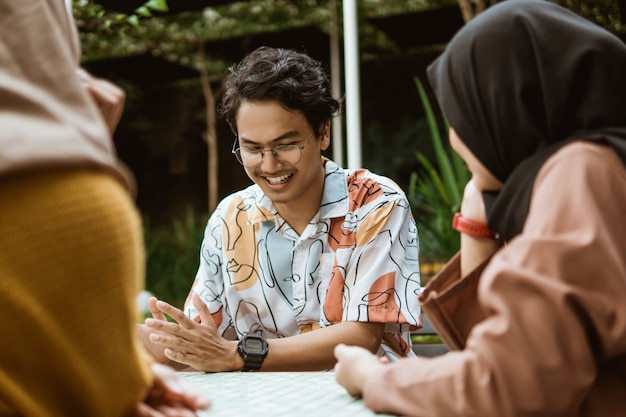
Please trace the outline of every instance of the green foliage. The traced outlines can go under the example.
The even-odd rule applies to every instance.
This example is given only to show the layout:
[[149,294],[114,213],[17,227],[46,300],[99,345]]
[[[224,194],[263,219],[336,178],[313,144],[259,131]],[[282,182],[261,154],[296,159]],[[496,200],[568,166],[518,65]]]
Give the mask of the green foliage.
[[[290,28],[314,25],[329,33],[331,19],[330,0],[258,0],[240,1],[196,11],[167,14],[167,0],[149,0],[129,16],[106,10],[93,0],[74,0],[73,7],[76,20],[81,36],[84,62],[146,53],[192,68],[207,67],[210,76],[219,78],[232,63],[206,49],[206,62],[199,62],[198,45],[204,42],[247,36],[258,33],[278,31]],[[443,6],[457,5],[456,0],[361,0],[357,2],[359,9],[359,39],[363,59],[377,59],[379,54],[405,54],[382,31],[369,24],[367,19],[372,17],[415,12]],[[613,31],[624,31],[619,19],[619,11],[616,0],[553,0]],[[341,1],[337,0],[339,15],[341,20]]]
[[[310,0],[301,0],[295,4],[288,0],[236,2],[224,6],[208,7],[200,11],[183,12],[170,15],[161,13],[152,13],[163,6],[152,0],[137,10],[130,21],[128,17],[105,10],[95,2],[74,1],[74,13],[80,33],[83,47],[83,60],[87,62],[102,59],[147,53],[181,65],[196,68],[208,64],[199,62],[198,51],[199,44],[213,40],[227,39],[309,25],[327,26],[331,18],[327,3]],[[213,62],[225,60],[208,49],[206,52],[210,75],[220,74],[233,62]]]
[[139,8],[137,10],[138,14],[145,13],[147,12],[146,16],[151,16],[150,11],[167,12],[169,9],[167,5],[167,0],[150,0]]
[[415,120],[414,115],[403,115],[403,116],[384,123],[380,119],[369,122],[362,138],[363,166],[376,173],[391,178],[400,185],[403,190],[408,190],[409,179],[416,166],[415,155],[416,150],[431,146],[428,143],[428,128],[424,120]]
[[189,208],[184,219],[173,219],[171,226],[157,229],[151,227],[149,219],[144,218],[144,230],[147,266],[146,289],[159,298],[178,307],[182,307],[193,282],[199,263],[199,253],[207,217],[195,214],[193,209]]
[[412,334],[411,336],[411,340],[413,344],[439,344],[444,343],[439,335],[430,335]]
[[575,13],[580,15],[612,32],[623,33],[626,29],[620,19],[619,0],[550,0],[553,2],[569,9]]
[[160,12],[167,12],[169,9],[166,0],[149,0],[148,2],[136,9],[134,13],[130,15],[121,14],[117,15],[119,20],[125,19],[134,26],[138,26],[140,16],[145,18],[153,16],[153,11]]
[[[444,146],[441,136],[442,127],[438,123],[427,95],[419,78],[414,78],[421,101],[425,111],[435,155],[435,162],[429,160],[421,151],[416,154],[421,170],[411,174],[408,196],[413,208],[420,235],[420,245],[423,257],[431,261],[446,261],[459,250],[459,234],[451,228],[453,213],[460,209],[464,186],[470,178],[470,174],[465,167],[461,158],[447,146]],[[448,131],[447,121],[443,121],[443,130]]]
[[[139,7],[131,14],[108,12],[99,4],[82,0],[73,0],[73,7],[74,15],[77,20],[79,28],[83,28],[87,27],[92,31],[111,34],[117,32],[123,33],[125,26],[139,26],[140,19],[153,17],[155,12],[164,13],[168,11],[167,0],[149,0]],[[91,24],[83,26],[86,20]]]

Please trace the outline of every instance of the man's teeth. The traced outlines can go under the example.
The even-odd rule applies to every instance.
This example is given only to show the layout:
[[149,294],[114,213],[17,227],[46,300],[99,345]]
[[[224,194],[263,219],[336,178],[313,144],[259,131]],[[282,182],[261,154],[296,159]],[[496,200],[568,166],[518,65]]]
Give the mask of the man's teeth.
[[267,180],[270,184],[275,185],[283,183],[287,181],[291,176],[291,174],[287,174],[289,175],[285,175],[277,177],[266,177]]

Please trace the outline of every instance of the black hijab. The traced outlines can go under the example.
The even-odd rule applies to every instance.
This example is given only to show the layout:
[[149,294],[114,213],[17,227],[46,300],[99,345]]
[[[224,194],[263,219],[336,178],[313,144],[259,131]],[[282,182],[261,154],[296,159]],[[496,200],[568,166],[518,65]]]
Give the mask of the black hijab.
[[429,79],[440,105],[450,124],[468,148],[504,185],[499,193],[487,192],[483,194],[487,210],[488,225],[506,241],[521,233],[528,212],[533,183],[540,168],[549,156],[569,142],[580,139],[604,143],[613,147],[626,165],[626,46],[620,39],[593,23],[555,4],[541,0],[508,0],[491,7],[467,23],[453,38],[443,53],[427,70]]

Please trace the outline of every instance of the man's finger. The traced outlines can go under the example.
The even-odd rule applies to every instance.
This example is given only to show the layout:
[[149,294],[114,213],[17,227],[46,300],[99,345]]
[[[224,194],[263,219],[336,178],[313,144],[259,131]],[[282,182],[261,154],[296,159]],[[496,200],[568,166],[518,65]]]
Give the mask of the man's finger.
[[202,301],[198,295],[194,292],[192,296],[192,301],[194,305],[198,311],[201,319],[201,323],[210,327],[214,329],[218,329],[209,310],[206,304]]
[[156,304],[158,300],[156,297],[150,297],[148,301],[148,307],[151,314],[153,318],[158,320],[165,321],[166,321],[166,318],[163,312],[158,308]]
[[158,300],[156,303],[156,306],[159,310],[168,315],[184,328],[187,329],[191,329],[195,327],[196,323],[190,319],[179,309],[162,300]]

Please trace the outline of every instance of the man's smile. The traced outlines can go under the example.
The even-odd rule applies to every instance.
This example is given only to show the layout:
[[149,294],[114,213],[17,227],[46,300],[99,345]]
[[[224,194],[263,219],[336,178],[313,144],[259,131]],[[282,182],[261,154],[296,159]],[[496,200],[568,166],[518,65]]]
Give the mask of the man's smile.
[[283,175],[274,177],[265,176],[264,178],[272,185],[278,185],[284,183],[285,183],[294,175],[292,174],[285,174],[287,175]]

